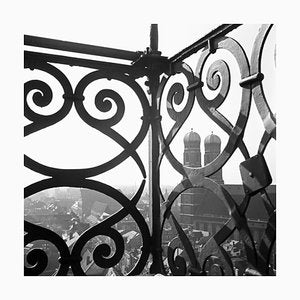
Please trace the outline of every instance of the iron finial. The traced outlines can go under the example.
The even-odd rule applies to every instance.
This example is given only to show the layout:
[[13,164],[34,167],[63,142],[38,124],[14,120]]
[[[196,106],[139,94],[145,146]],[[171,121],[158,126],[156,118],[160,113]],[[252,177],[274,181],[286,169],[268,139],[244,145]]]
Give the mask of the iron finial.
[[158,51],[158,24],[151,24],[150,35],[150,51]]

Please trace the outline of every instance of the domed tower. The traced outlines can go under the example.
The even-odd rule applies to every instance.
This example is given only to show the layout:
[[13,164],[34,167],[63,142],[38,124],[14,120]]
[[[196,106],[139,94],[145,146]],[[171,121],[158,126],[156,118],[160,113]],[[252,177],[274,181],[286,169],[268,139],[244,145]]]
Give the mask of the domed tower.
[[[191,188],[193,189],[188,189],[181,194],[180,207],[180,223],[183,228],[196,228],[195,223],[198,217],[197,216],[198,208],[200,203],[199,199],[201,198],[201,189],[197,188]],[[200,146],[201,140],[199,134],[192,130],[186,134],[183,139],[184,143],[184,148],[183,163],[185,167],[201,167],[201,157]]]
[[184,136],[184,157],[183,162],[184,166],[191,167],[201,167],[201,159],[200,144],[201,140],[199,134],[195,132],[194,132],[192,128],[191,131]]
[[[220,153],[221,149],[221,139],[216,135],[212,132],[210,135],[205,138],[204,143],[205,150],[204,159],[204,165],[208,164],[214,160]],[[222,175],[222,169],[209,177],[220,184],[224,184],[224,183]]]

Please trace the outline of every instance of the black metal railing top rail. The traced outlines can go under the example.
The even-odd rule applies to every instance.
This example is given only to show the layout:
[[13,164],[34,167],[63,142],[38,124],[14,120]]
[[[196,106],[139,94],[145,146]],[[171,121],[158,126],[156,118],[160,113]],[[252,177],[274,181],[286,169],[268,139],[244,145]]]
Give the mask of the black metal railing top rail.
[[[164,57],[158,49],[158,25],[151,25],[150,47],[143,51],[129,51],[81,44],[25,35],[24,44],[28,46],[93,55],[93,59],[25,50],[24,63],[26,69],[41,71],[53,77],[63,89],[62,105],[56,112],[46,115],[38,113],[31,105],[46,108],[53,99],[53,91],[47,82],[37,79],[26,81],[24,89],[24,114],[29,123],[25,126],[24,135],[28,136],[60,122],[74,109],[83,122],[113,140],[121,149],[120,153],[106,162],[90,167],[74,169],[64,169],[43,164],[25,155],[24,160],[25,167],[47,177],[24,188],[25,199],[47,189],[60,187],[84,188],[102,193],[114,199],[122,208],[96,225],[84,230],[70,248],[60,235],[49,229],[24,220],[25,246],[41,239],[55,246],[59,255],[55,275],[86,275],[82,266],[83,250],[89,242],[98,236],[107,236],[113,243],[97,243],[92,252],[92,261],[102,269],[116,268],[125,255],[125,240],[115,226],[129,215],[132,219],[141,235],[139,253],[127,275],[140,275],[150,263],[149,274],[180,275],[235,275],[235,267],[232,259],[221,245],[237,230],[243,244],[247,266],[245,274],[258,275],[271,275],[270,267],[271,255],[274,250],[276,229],[275,222],[276,210],[267,192],[272,180],[264,155],[269,142],[276,137],[276,119],[268,103],[263,87],[264,75],[261,70],[263,49],[272,25],[262,25],[255,40],[250,59],[239,43],[226,35],[241,25],[233,24],[224,24],[215,29],[196,42],[170,58]],[[202,167],[187,167],[174,156],[171,149],[172,142],[192,111],[194,105],[198,105],[204,113],[228,135],[228,141],[221,153],[210,163]],[[200,188],[210,191],[227,207],[229,218],[216,233],[210,236],[199,251],[195,251],[189,237],[172,210],[175,202],[186,190],[193,188]],[[110,88],[100,89],[94,100],[95,108],[104,113],[111,112],[112,102],[116,107],[115,112],[105,119],[93,116],[85,106],[86,90],[99,79],[115,80],[124,84],[133,92],[142,111],[141,124],[135,137],[130,142],[114,127],[124,116],[127,101],[115,90]],[[234,57],[240,72],[239,88],[241,92],[238,117],[235,124],[231,124],[227,117],[218,110],[226,100],[230,89],[230,66],[222,59],[212,63],[207,71],[206,84],[202,80],[208,58],[219,50],[226,50]],[[137,191],[130,199],[111,185],[95,179],[98,175],[106,173],[123,163],[131,157],[139,169],[143,178]],[[240,173],[244,189],[243,199],[238,204],[225,185],[218,183],[209,177],[224,167],[235,151],[240,151],[245,159],[240,164]],[[268,218],[260,243],[256,245],[246,217],[248,208],[253,198],[259,196],[267,212]],[[251,157],[243,137],[250,112],[253,108],[258,111],[264,127],[264,132],[257,148],[257,154]],[[49,254],[42,248],[36,248],[25,254],[25,275],[38,275],[43,273],[49,265]],[[160,177],[161,162],[165,156],[174,170],[183,178],[166,199],[162,195]],[[89,70],[74,87],[58,65],[65,65],[83,67]],[[148,179],[151,216],[149,226],[137,206],[145,187]],[[167,136],[163,133],[161,119],[162,99],[166,96],[167,113],[174,123]],[[166,222],[170,223],[173,231],[177,233],[167,246],[166,260],[164,259],[162,238]],[[137,151],[148,134],[149,138],[149,172]],[[200,57],[194,72],[184,60],[196,53]],[[167,82],[177,74],[184,75],[187,83],[176,82],[167,90]],[[218,93],[214,99],[208,100],[203,91],[204,84]],[[98,57],[114,58],[132,62],[128,64],[100,61]],[[147,76],[148,96],[139,79]],[[187,98],[183,110],[177,111],[174,106],[182,103],[185,94]]]

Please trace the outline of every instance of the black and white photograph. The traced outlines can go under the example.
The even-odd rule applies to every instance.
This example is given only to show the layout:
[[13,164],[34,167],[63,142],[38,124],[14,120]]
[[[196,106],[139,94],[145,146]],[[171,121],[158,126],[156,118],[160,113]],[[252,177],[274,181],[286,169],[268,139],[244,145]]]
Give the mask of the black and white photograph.
[[26,177],[27,184],[24,190],[25,248],[25,275],[66,275],[123,276],[128,275],[156,276],[223,275],[227,276],[276,275],[276,184],[275,159],[276,120],[275,113],[274,76],[276,64],[275,29],[274,24],[250,25],[234,24],[206,25],[208,33],[170,57],[164,56],[159,47],[159,24],[151,24],[149,28],[149,46],[142,51],[124,50],[28,35],[24,35],[24,65],[27,77],[24,87],[24,114],[27,121],[23,131],[26,141],[24,164],[28,171]]
[[[5,220],[3,230],[10,239],[17,235],[14,245],[17,253],[10,253],[11,242],[3,238],[4,259],[18,270],[10,273],[16,276],[26,298],[54,297],[56,290],[72,300],[99,294],[111,298],[153,298],[170,296],[175,299],[198,297],[236,297],[248,299],[273,297],[272,287],[290,272],[286,268],[297,269],[296,232],[291,231],[296,225],[288,222],[297,218],[296,197],[291,194],[298,184],[289,180],[297,180],[297,124],[297,117],[286,118],[283,106],[296,111],[297,96],[283,95],[281,89],[291,90],[293,84],[284,84],[281,77],[295,77],[280,68],[291,64],[282,60],[282,56],[292,56],[293,43],[285,44],[289,49],[287,55],[280,40],[281,33],[292,36],[278,20],[278,12],[264,16],[262,12],[268,5],[253,1],[251,8],[239,7],[243,15],[235,14],[234,6],[193,1],[168,1],[164,4],[155,1],[109,2],[88,1],[84,3],[61,1],[45,2],[30,1],[19,6],[23,10],[16,26],[9,30],[17,41],[6,61],[13,60],[17,75],[15,82],[10,72],[5,79],[10,84],[12,107],[6,111],[2,129],[18,139],[4,154],[9,171],[5,171],[9,186],[2,180],[6,198],[13,202],[13,207],[3,209]],[[16,226],[13,232],[8,229],[14,218]],[[261,12],[257,18],[250,18],[257,11]],[[281,218],[286,209],[292,213]],[[67,296],[66,290],[72,290],[72,296]],[[269,278],[253,280],[253,276]],[[44,289],[52,286],[47,294]],[[277,131],[277,116],[280,124]]]

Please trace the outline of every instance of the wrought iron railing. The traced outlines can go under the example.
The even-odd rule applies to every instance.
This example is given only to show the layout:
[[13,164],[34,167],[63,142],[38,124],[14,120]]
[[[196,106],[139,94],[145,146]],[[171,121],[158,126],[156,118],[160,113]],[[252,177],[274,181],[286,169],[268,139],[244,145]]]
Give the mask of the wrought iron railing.
[[[132,61],[130,65],[55,54],[25,51],[25,68],[42,71],[54,77],[63,89],[63,104],[58,111],[50,115],[38,114],[28,103],[29,94],[35,106],[46,107],[52,102],[53,92],[48,84],[41,80],[30,80],[25,83],[24,94],[25,117],[31,122],[25,128],[25,137],[62,121],[73,108],[85,123],[110,138],[123,149],[117,156],[106,162],[92,167],[76,169],[63,169],[45,165],[25,155],[25,167],[47,177],[24,188],[25,198],[47,189],[58,187],[86,188],[106,194],[119,203],[122,208],[100,223],[84,231],[70,249],[60,235],[46,228],[25,220],[25,246],[39,240],[47,241],[55,246],[59,254],[58,267],[54,275],[85,275],[81,262],[83,249],[90,240],[100,235],[111,238],[114,245],[103,243],[97,245],[93,251],[93,260],[97,266],[106,269],[116,266],[124,256],[125,246],[123,237],[114,226],[127,216],[131,216],[139,229],[142,240],[138,259],[127,275],[140,275],[150,260],[149,274],[180,275],[235,275],[232,260],[222,245],[236,229],[243,243],[247,265],[246,275],[271,275],[270,267],[271,253],[275,244],[275,208],[266,190],[273,182],[263,154],[270,140],[276,138],[276,121],[265,96],[262,83],[264,78],[261,68],[264,45],[273,25],[262,25],[254,43],[250,60],[238,41],[226,35],[241,25],[222,25],[176,55],[170,58],[162,56],[158,49],[157,26],[152,25],[150,47],[144,52],[134,52],[26,36],[24,45],[127,60]],[[195,251],[190,238],[172,212],[173,205],[183,192],[191,188],[201,188],[212,191],[224,203],[230,215],[221,229],[209,238],[200,251]],[[193,168],[184,166],[171,151],[172,142],[191,112],[194,105],[199,105],[203,112],[228,135],[228,142],[218,157],[205,166]],[[108,119],[98,119],[92,116],[85,107],[85,92],[89,85],[102,78],[121,82],[128,86],[136,95],[142,110],[141,125],[135,138],[130,142],[113,128],[123,118],[127,100],[113,89],[101,89],[95,99],[95,107],[102,112],[110,112],[112,101],[116,106],[116,112]],[[241,96],[237,121],[233,124],[218,110],[227,98],[230,87],[230,68],[224,60],[215,61],[208,69],[207,84],[210,89],[219,92],[214,99],[208,100],[205,95],[202,80],[205,64],[210,56],[222,49],[230,52],[239,66]],[[118,166],[128,158],[132,158],[140,169],[143,179],[135,195],[130,199],[112,186],[93,179],[97,175],[102,174]],[[225,186],[217,183],[209,177],[222,169],[232,155],[239,149],[245,159],[240,165],[240,172],[245,193],[241,202],[237,203]],[[253,196],[259,194],[268,215],[265,231],[259,245],[255,245],[246,217],[247,210]],[[258,111],[264,126],[264,131],[255,156],[250,156],[243,138],[251,108]],[[160,187],[160,165],[165,156],[176,171],[182,175],[182,180],[165,200]],[[48,258],[45,250],[36,248],[26,254],[25,275],[40,275],[47,268]],[[152,218],[149,226],[137,207],[146,183],[148,178]],[[57,64],[84,67],[91,71],[82,77],[76,86],[72,86],[69,79]],[[168,134],[164,135],[161,123],[161,101],[167,92],[167,111],[174,124]],[[177,236],[167,246],[167,262],[163,258],[162,239],[165,222],[169,222]],[[137,151],[149,132],[149,176]],[[195,73],[184,60],[196,53],[200,55]],[[166,91],[167,81],[177,74],[182,74],[188,83],[176,82]],[[173,107],[182,103],[185,92],[188,96],[183,109],[179,112]],[[146,75],[149,99],[139,80]],[[179,247],[184,251],[177,256]]]

